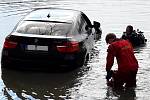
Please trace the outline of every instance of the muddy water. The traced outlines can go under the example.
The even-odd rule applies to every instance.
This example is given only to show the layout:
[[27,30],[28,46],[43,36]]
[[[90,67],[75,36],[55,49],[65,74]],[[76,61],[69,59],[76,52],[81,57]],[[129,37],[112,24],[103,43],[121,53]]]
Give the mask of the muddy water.
[[[150,16],[150,1],[144,0],[84,0],[0,0],[0,46],[0,50],[1,52],[3,42],[6,35],[10,33],[18,21],[28,12],[35,8],[40,7],[58,7],[75,9],[83,11],[93,22],[95,20],[101,22],[103,32],[101,40],[97,42],[94,49],[90,60],[82,67],[67,73],[44,73],[24,72],[12,71],[7,70],[1,71],[0,86],[0,100],[5,100],[9,99],[18,100],[26,99],[31,100],[40,99],[44,100],[47,99],[64,100],[62,99],[85,100],[149,100],[150,94],[150,61],[150,47],[149,43],[150,31],[150,27],[149,29],[150,24],[149,20]],[[138,60],[140,67],[137,76],[137,88],[124,91],[120,90],[121,91],[115,91],[107,87],[105,83],[105,64],[106,52],[107,46],[104,40],[106,33],[112,32],[116,33],[119,38],[125,29],[125,27],[129,24],[133,25],[135,29],[139,28],[142,31],[144,31],[144,35],[148,40],[146,45],[141,47],[135,48],[135,54]],[[115,68],[116,64],[113,66]]]

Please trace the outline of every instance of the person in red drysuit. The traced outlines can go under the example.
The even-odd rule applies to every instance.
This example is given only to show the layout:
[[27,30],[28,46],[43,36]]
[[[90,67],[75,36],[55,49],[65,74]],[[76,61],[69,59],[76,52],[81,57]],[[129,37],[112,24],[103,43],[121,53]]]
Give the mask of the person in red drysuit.
[[125,87],[131,87],[136,86],[136,76],[138,69],[138,62],[134,55],[134,53],[132,45],[128,40],[118,39],[114,33],[111,33],[107,34],[105,39],[107,44],[111,44],[108,47],[107,52],[106,65],[107,77],[106,75],[107,82],[109,82],[110,74],[111,73],[112,73],[111,69],[113,65],[115,56],[117,61],[118,66],[118,70],[113,72],[112,76],[113,78],[113,86],[116,87],[123,87],[121,86],[125,85]]

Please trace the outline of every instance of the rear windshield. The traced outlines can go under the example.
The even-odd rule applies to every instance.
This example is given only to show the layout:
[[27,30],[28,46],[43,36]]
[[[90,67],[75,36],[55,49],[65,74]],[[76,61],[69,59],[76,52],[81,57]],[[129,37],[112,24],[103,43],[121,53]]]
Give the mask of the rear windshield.
[[24,21],[20,24],[19,25],[16,30],[16,32],[26,34],[32,34],[41,35],[45,35],[60,36],[64,36],[68,34],[70,34],[70,32],[72,25],[71,23],[59,22],[52,22],[36,21]]

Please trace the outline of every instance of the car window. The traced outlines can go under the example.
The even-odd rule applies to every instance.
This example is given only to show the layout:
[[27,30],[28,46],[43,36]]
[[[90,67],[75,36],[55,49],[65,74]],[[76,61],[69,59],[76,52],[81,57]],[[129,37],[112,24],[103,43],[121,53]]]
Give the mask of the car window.
[[87,30],[85,28],[88,24],[87,23],[83,17],[81,15],[81,24],[80,29],[82,34],[85,33],[83,34],[87,34]]
[[26,34],[32,34],[41,35],[45,35],[60,36],[64,36],[68,34],[68,32],[69,34],[72,26],[72,24],[70,23],[62,23],[46,22],[30,21],[24,21],[23,23],[19,24],[19,25],[16,30],[16,32]]
[[79,34],[80,32],[81,34],[81,30],[83,25],[83,22],[80,18],[79,20],[78,18],[76,27]]
[[77,21],[76,28],[78,33],[81,34],[86,33],[86,32],[85,28],[87,24],[85,20],[82,16],[80,16]]
[[81,14],[84,20],[85,20],[88,25],[88,26],[92,26],[91,22],[87,16],[82,12],[82,14]]

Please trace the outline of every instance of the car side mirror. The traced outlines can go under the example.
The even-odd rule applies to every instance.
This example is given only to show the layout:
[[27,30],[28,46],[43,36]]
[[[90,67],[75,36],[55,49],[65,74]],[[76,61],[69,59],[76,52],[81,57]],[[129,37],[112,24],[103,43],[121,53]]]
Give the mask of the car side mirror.
[[89,28],[89,26],[87,24],[85,27],[86,32]]
[[91,34],[92,29],[91,31],[91,29],[92,27],[88,25],[87,26],[86,24],[85,29],[89,35],[90,34]]
[[93,21],[93,27],[96,29],[100,28],[101,24],[99,22]]

